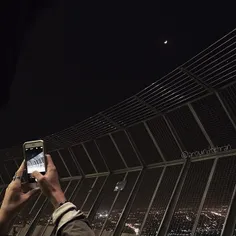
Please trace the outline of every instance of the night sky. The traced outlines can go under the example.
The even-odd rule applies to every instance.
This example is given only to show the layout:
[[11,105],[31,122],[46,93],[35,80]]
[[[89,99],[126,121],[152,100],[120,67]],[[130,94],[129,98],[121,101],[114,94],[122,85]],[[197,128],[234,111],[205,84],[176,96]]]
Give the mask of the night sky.
[[[28,4],[32,1],[24,1],[24,7],[22,4],[7,6],[12,14],[4,15],[4,42],[1,46],[5,53],[1,54],[6,64],[2,64],[1,88],[0,133],[0,148],[9,147],[27,140],[39,138],[61,130],[119,102],[134,94],[181,64],[230,31],[235,27],[235,7],[228,4],[222,5],[216,5],[219,3],[181,2],[177,1],[152,4],[144,2],[140,4],[136,2],[122,4],[118,2],[96,2],[64,1],[42,1]],[[163,44],[165,40],[169,40],[167,44]]]

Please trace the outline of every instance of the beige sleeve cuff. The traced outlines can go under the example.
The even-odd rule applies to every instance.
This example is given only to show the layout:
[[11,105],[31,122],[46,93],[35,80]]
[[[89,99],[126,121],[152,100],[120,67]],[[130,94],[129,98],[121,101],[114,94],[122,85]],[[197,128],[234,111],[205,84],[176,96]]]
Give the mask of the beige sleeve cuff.
[[57,221],[57,228],[56,232],[61,228],[67,223],[75,218],[79,217],[80,216],[84,214],[79,210],[79,211],[76,210],[76,206],[73,204],[69,202],[68,202],[57,208],[53,213],[52,218],[54,225]]

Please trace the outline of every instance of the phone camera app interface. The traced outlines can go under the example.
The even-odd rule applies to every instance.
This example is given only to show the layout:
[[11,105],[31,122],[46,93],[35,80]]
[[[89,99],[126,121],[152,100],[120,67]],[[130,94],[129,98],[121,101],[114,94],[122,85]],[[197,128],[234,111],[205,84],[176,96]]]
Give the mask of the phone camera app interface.
[[25,150],[26,154],[27,166],[27,172],[30,174],[34,172],[35,171],[41,172],[45,172],[45,168],[43,147],[35,147],[33,148],[29,148]]

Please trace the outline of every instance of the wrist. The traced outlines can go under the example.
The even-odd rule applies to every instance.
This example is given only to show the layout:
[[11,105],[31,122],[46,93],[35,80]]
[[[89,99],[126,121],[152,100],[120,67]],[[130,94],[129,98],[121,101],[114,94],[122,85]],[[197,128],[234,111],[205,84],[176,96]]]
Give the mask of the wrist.
[[66,200],[64,193],[61,191],[54,193],[51,198],[51,202],[53,205],[56,210],[60,205],[60,204],[65,202]]
[[10,221],[14,219],[15,215],[15,214],[7,209],[1,208],[0,211],[0,223],[3,223],[1,222],[5,223]]

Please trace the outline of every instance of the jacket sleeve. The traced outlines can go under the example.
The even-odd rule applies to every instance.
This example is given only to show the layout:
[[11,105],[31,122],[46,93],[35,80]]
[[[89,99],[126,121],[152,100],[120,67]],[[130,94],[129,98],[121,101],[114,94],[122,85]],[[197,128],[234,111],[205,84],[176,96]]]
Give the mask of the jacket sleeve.
[[64,204],[60,207],[54,211],[53,216],[52,215],[53,222],[56,226],[56,235],[59,236],[94,236],[94,233],[87,222],[82,212],[76,210],[76,206],[69,202]]

